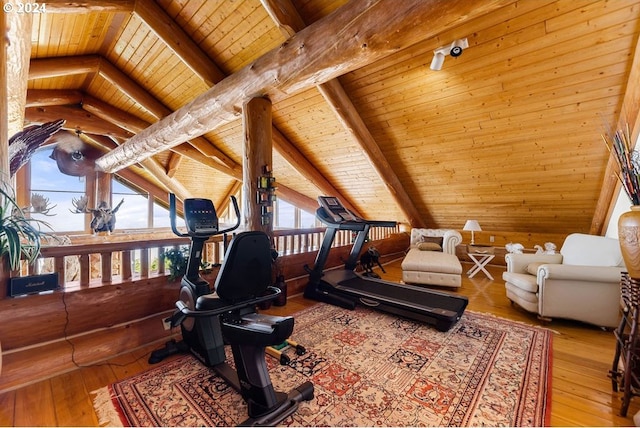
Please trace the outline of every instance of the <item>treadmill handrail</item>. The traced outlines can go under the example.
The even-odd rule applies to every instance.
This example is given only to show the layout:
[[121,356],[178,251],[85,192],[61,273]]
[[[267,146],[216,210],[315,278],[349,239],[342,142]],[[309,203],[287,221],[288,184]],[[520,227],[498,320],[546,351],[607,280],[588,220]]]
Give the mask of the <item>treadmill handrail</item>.
[[359,218],[356,220],[350,220],[336,221],[330,216],[326,212],[324,208],[321,207],[316,210],[316,216],[318,219],[329,227],[336,228],[342,230],[349,230],[358,231],[364,229],[365,225],[381,227],[394,227],[398,224],[396,221],[374,220],[367,220]]

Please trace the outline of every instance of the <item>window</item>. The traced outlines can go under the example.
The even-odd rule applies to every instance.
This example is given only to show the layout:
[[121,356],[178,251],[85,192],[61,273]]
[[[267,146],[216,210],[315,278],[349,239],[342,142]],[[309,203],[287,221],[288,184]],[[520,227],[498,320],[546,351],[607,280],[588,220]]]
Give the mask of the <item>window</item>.
[[275,228],[312,228],[317,227],[318,223],[315,217],[315,213],[311,213],[304,211],[281,199],[276,199],[274,208],[276,213]]
[[311,213],[301,210],[300,211],[300,228],[313,228],[318,226],[318,221],[315,216],[315,213]]
[[84,214],[72,214],[68,211],[75,211],[72,204],[72,199],[78,199],[85,195],[85,181],[83,177],[75,177],[62,174],[58,169],[56,162],[50,156],[53,150],[49,148],[35,152],[31,159],[31,193],[38,193],[49,200],[49,206],[53,207],[47,215],[33,213],[31,217],[47,222],[55,232],[82,232],[84,228]]
[[[82,177],[76,177],[63,174],[58,168],[55,160],[51,159],[52,148],[45,148],[34,153],[31,159],[31,185],[30,194],[37,193],[48,199],[51,208],[47,215],[32,213],[32,217],[47,222],[54,232],[71,233],[90,233],[85,228],[85,214],[75,213],[73,199],[77,200],[86,195],[86,179]],[[170,226],[169,211],[165,208],[153,202],[153,208],[149,207],[150,201],[148,193],[137,191],[119,178],[114,177],[111,184],[112,188],[112,202],[114,208],[124,199],[123,203],[116,213],[116,230],[149,228]]]
[[282,228],[296,228],[296,208],[289,203],[280,199],[276,199],[276,211],[277,213],[275,227]]

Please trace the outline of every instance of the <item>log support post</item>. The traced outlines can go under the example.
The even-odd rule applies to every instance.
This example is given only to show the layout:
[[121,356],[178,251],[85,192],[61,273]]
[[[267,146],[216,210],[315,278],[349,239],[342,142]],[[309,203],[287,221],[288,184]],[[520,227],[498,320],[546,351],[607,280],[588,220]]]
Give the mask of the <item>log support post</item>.
[[256,97],[243,104],[243,128],[244,132],[243,153],[243,173],[242,208],[243,222],[248,230],[265,231],[273,241],[273,200],[265,190],[265,184],[272,184],[271,180],[264,180],[271,176],[272,160],[272,104],[268,98]]

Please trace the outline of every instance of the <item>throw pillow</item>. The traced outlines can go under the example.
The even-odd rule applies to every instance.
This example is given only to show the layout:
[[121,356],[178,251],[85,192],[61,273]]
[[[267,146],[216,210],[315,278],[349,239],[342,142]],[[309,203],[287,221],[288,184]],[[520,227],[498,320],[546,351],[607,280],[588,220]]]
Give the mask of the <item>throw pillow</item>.
[[422,251],[442,251],[442,247],[436,243],[432,242],[422,242],[417,245],[418,249]]
[[438,237],[422,236],[420,240],[420,242],[424,242],[425,243],[429,242],[430,243],[434,243],[442,247],[443,243],[443,237]]

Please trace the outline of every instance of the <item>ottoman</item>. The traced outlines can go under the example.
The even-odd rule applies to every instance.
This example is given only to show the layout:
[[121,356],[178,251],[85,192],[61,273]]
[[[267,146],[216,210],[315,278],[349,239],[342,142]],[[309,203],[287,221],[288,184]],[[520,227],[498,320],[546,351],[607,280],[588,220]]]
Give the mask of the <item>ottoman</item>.
[[405,257],[401,265],[403,273],[402,278],[405,283],[409,283],[433,285],[449,287],[460,287],[462,268],[458,259],[455,255],[436,251],[423,251],[416,248],[411,248]]

